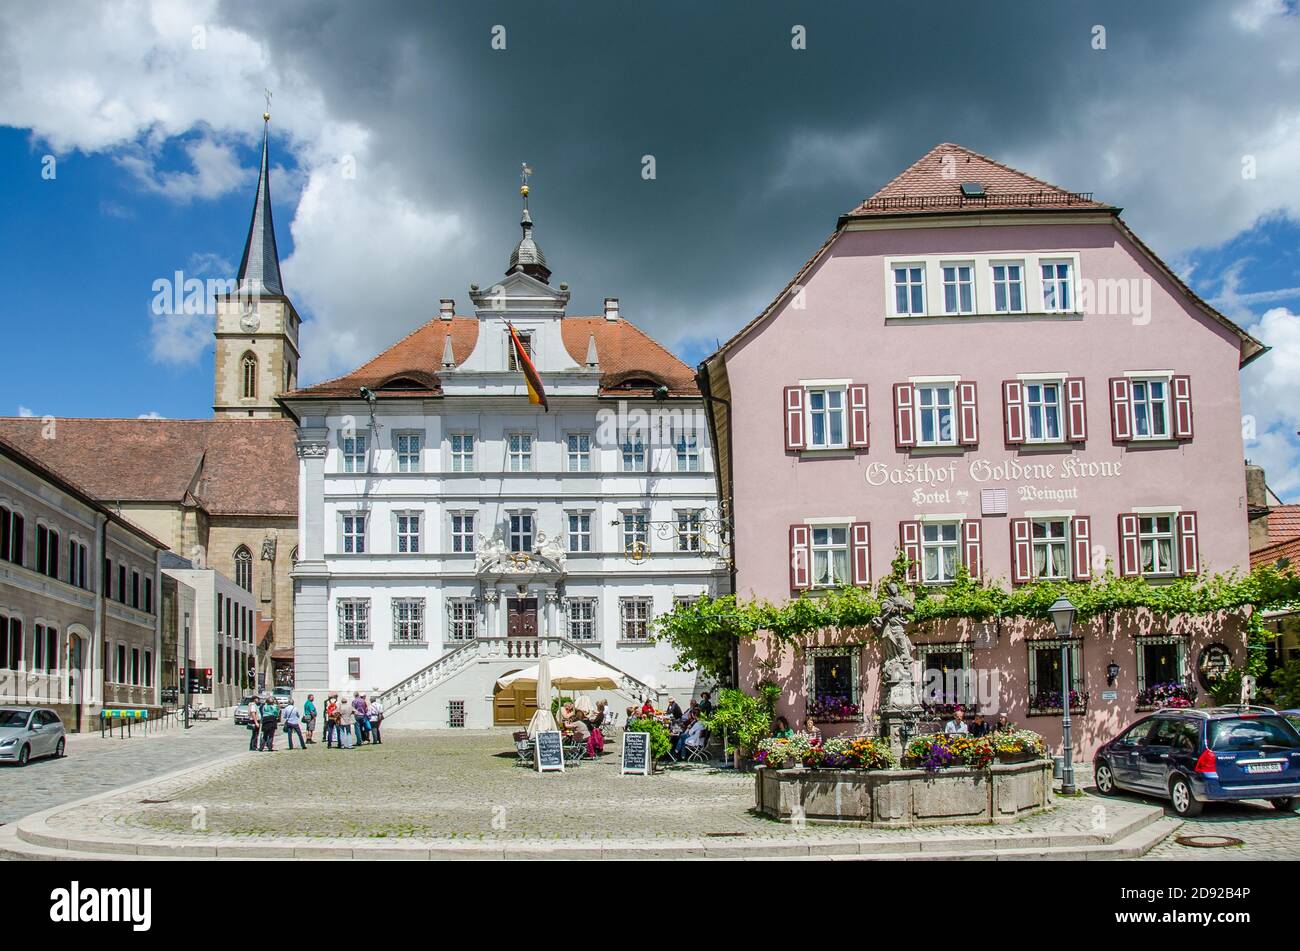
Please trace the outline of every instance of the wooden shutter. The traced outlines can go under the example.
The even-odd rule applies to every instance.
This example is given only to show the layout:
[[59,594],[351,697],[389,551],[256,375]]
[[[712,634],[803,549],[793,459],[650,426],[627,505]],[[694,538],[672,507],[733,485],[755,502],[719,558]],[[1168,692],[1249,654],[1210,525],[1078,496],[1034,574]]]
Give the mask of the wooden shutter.
[[1190,377],[1186,375],[1176,375],[1171,378],[1173,414],[1173,433],[1175,438],[1182,440],[1189,440],[1193,438],[1193,416],[1190,383]]
[[1181,512],[1177,517],[1180,551],[1180,574],[1187,576],[1197,574],[1199,569],[1199,550],[1197,520],[1196,512]]
[[894,385],[894,416],[896,443],[897,448],[905,448],[915,446],[916,442],[915,433],[914,388],[911,383],[900,383]]
[[1127,441],[1132,439],[1131,382],[1126,378],[1110,378],[1111,419],[1113,439],[1117,441]]
[[1119,553],[1119,572],[1121,576],[1135,576],[1140,574],[1139,517],[1135,514],[1119,514],[1118,519],[1120,548]]
[[1004,422],[1005,441],[1009,444],[1022,444],[1025,440],[1024,386],[1019,380],[1008,380],[1003,382]]
[[1071,519],[1071,536],[1073,545],[1072,572],[1073,579],[1077,581],[1087,581],[1091,576],[1091,541],[1090,518],[1086,516],[1076,516]]
[[866,384],[852,384],[848,388],[849,434],[849,447],[856,449],[866,449],[869,445],[868,388]]
[[805,590],[810,587],[810,530],[807,525],[798,524],[789,526],[789,548],[791,589],[796,591]]
[[1012,563],[1012,581],[1019,584],[1028,583],[1032,578],[1032,521],[1026,518],[1016,518],[1010,520]]
[[978,418],[976,392],[976,383],[972,382],[959,382],[957,386],[957,394],[959,433],[958,442],[962,445],[969,445],[973,446],[978,444]]
[[850,553],[852,568],[853,585],[860,587],[868,587],[871,582],[870,559],[870,524],[865,522],[858,522],[850,524]]
[[921,523],[917,521],[902,521],[900,525],[900,548],[909,560],[906,579],[910,583],[916,583],[920,580],[921,560]]
[[787,451],[796,451],[805,448],[805,418],[804,414],[805,394],[803,388],[795,386],[786,386],[784,390],[784,418],[785,446]]
[[1084,378],[1078,377],[1065,379],[1065,431],[1067,442],[1084,442],[1087,438],[1087,421]]
[[979,578],[982,574],[982,519],[969,519],[962,522],[962,556],[969,575],[973,578]]

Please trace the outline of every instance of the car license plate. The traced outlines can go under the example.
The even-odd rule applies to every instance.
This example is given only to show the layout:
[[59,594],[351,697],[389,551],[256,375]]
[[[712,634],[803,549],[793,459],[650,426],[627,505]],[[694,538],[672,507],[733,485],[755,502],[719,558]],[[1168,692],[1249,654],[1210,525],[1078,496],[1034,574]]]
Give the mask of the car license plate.
[[1280,773],[1283,769],[1283,764],[1279,763],[1259,763],[1257,764],[1246,764],[1244,767],[1247,773],[1254,774]]

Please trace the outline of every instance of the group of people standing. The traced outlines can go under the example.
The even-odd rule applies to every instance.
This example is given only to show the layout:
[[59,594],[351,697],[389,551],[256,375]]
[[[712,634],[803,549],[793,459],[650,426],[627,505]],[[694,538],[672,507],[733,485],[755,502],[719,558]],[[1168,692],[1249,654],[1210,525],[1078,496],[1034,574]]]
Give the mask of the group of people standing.
[[[273,751],[276,732],[282,726],[289,748],[293,749],[296,735],[300,750],[316,742],[314,736],[318,715],[314,694],[309,694],[300,712],[290,699],[283,707],[270,695],[249,699],[250,751]],[[379,699],[368,700],[365,694],[360,693],[351,699],[331,693],[325,703],[325,737],[327,747],[351,748],[364,743],[381,744],[382,704]]]

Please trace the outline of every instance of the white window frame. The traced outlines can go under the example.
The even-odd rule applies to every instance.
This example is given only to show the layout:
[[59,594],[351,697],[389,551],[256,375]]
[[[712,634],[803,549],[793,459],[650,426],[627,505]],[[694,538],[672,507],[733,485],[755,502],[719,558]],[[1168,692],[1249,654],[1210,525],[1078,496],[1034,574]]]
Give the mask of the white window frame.
[[[588,510],[569,510],[565,512],[566,548],[571,553],[589,553],[593,551],[593,536],[592,527],[593,513]],[[575,518],[578,522],[575,528]],[[581,543],[585,540],[585,546]]]
[[[1164,578],[1177,576],[1179,572],[1179,563],[1180,557],[1177,527],[1177,512],[1138,512],[1138,537],[1139,570],[1142,576],[1153,578]],[[1165,539],[1169,541],[1170,560],[1168,570],[1147,570],[1143,553],[1145,546],[1149,543],[1151,547],[1153,565],[1158,555],[1159,547],[1158,542]],[[1159,519],[1168,519],[1169,527],[1167,531],[1161,531],[1157,529]],[[1143,528],[1149,522],[1153,530],[1147,531]]]
[[[1064,379],[1022,379],[1025,418],[1023,435],[1025,443],[1057,444],[1065,439],[1065,415],[1066,411]],[[1056,434],[1048,434],[1048,410],[1052,405],[1056,409]],[[1055,389],[1055,401],[1048,401],[1045,394],[1047,386]],[[1041,434],[1036,438],[1033,433],[1036,416],[1041,428]],[[1040,392],[1040,398],[1035,400],[1032,395],[1032,390],[1035,386]]]
[[[449,463],[447,471],[454,472],[477,472],[476,455],[478,442],[476,432],[463,430],[449,433],[448,438]],[[464,444],[467,439],[469,446],[467,452]]]
[[626,430],[620,435],[619,444],[620,471],[627,472],[648,472],[649,456],[647,448],[648,439],[647,434],[641,427]]
[[[619,598],[619,641],[625,644],[643,644],[650,643],[649,634],[649,625],[653,615],[653,599],[648,596],[629,596]],[[639,627],[639,636],[630,636],[631,633],[637,632]]]
[[[813,524],[809,526],[810,578],[813,588],[833,588],[852,583],[852,557],[849,524]],[[824,557],[828,576],[826,580],[818,580],[820,573],[818,569],[819,555]],[[836,557],[840,553],[843,557],[844,578],[839,578],[836,566]],[[837,540],[837,533],[842,533],[842,541]]]
[[[424,432],[408,430],[394,433],[393,440],[393,449],[398,472],[423,472]],[[411,451],[410,440],[415,440],[414,452]]]
[[703,510],[699,508],[675,509],[677,545],[676,550],[681,553],[699,553],[703,551],[704,540],[703,519]]
[[[990,310],[996,314],[1021,314],[1027,312],[1026,262],[1022,259],[994,259],[989,261]],[[1020,304],[1018,308],[1012,307],[1012,288],[1018,288],[1019,292]],[[1006,299],[1006,306],[1001,308],[996,305],[999,288],[1004,291]],[[1014,280],[1010,277],[1010,268],[1019,268],[1019,278]],[[1003,279],[998,279],[997,268],[1005,269]]]
[[477,608],[475,600],[469,597],[453,597],[446,600],[447,627],[447,642],[461,644],[477,639]]
[[[949,380],[935,381],[913,382],[914,398],[914,429],[915,443],[917,447],[952,447],[958,445],[960,422],[957,401],[958,382]],[[934,405],[927,407],[922,406],[922,395],[927,391],[933,391],[937,394],[941,390],[946,390],[948,394],[948,405],[950,438],[944,440],[941,436],[942,428],[941,424],[943,407],[936,398]],[[933,416],[935,439],[929,440],[924,439],[924,417],[928,413]]]
[[336,605],[337,624],[335,642],[342,645],[355,644],[367,644],[371,643],[370,620],[370,599],[361,597],[338,598]]
[[571,472],[587,472],[592,470],[592,455],[591,450],[593,438],[590,432],[583,431],[567,432],[565,441],[566,471]]
[[[1072,258],[1041,256],[1037,262],[1044,313],[1064,313],[1069,314],[1078,313],[1077,264]],[[1056,298],[1062,286],[1070,298],[1064,307]],[[1067,275],[1063,278],[1056,273],[1056,269],[1064,265],[1067,269]],[[1044,277],[1043,270],[1048,267],[1053,268],[1053,277]],[[1049,286],[1053,289],[1051,304],[1049,306]]]
[[650,513],[646,508],[620,510],[620,536],[622,549],[625,554],[633,552],[633,545],[639,541],[642,545],[641,554],[648,553],[650,546],[649,527]]
[[[340,554],[367,554],[366,539],[368,527],[369,513],[364,511],[349,511],[340,513]],[[360,524],[358,529],[358,519]]]
[[[1136,441],[1164,441],[1173,439],[1172,428],[1173,417],[1172,402],[1172,380],[1170,376],[1158,374],[1152,374],[1129,377],[1130,399],[1129,405],[1131,438]],[[1138,408],[1140,403],[1146,410],[1148,432],[1144,434],[1139,432]],[[1154,418],[1153,411],[1158,405],[1161,409],[1164,432],[1158,434],[1154,432]],[[1163,395],[1159,400],[1151,396],[1151,389],[1153,384],[1159,384]],[[1140,400],[1138,396],[1139,386],[1144,394]]]
[[566,636],[569,640],[579,643],[598,643],[600,639],[598,601],[595,597],[584,596],[565,598],[565,622]]
[[513,473],[526,473],[534,471],[534,454],[535,434],[528,431],[515,431],[507,433],[505,438],[507,471]]
[[702,470],[699,432],[693,428],[685,427],[675,427],[672,433],[674,456],[676,471],[683,472],[697,472]]
[[[977,282],[976,277],[977,271],[976,262],[972,260],[940,261],[939,273],[940,279],[941,300],[944,316],[959,316],[972,315],[978,312]],[[969,307],[962,308],[961,294],[963,287],[969,291]],[[950,286],[953,290],[956,306],[951,310],[948,305],[948,294]],[[966,281],[961,280],[960,274],[962,270],[966,271]],[[949,280],[949,271],[953,271],[953,280]]]
[[[923,521],[921,528],[921,567],[922,583],[926,585],[945,585],[955,580],[957,571],[963,563],[962,554],[962,535],[961,522],[957,520]],[[943,557],[943,551],[950,548],[955,549],[955,554],[952,577],[947,576],[944,570],[945,561]],[[927,577],[927,553],[935,550],[937,572],[935,577]],[[953,529],[953,538],[950,540],[943,538],[943,529]],[[933,528],[940,538],[932,540],[927,537]]]
[[474,553],[476,549],[475,537],[476,525],[476,512],[470,511],[454,511],[449,513],[449,549],[454,554],[461,554]]
[[394,527],[395,539],[394,552],[400,554],[419,554],[422,550],[421,540],[423,525],[422,513],[417,511],[399,511],[394,513]]
[[[536,514],[530,510],[515,510],[507,513],[507,547],[510,552],[520,552],[531,553],[536,547]],[[529,542],[527,546],[522,545],[525,539]],[[516,547],[516,537],[518,542],[521,547]],[[528,527],[524,529],[525,519]],[[518,519],[518,528],[515,527]]]
[[[1070,528],[1070,519],[1066,517],[1035,517],[1030,519],[1031,562],[1030,566],[1031,578],[1038,580],[1069,580],[1072,576],[1072,544]],[[1039,548],[1044,550],[1044,567],[1048,570],[1041,575],[1037,569]],[[1062,534],[1056,535],[1050,534],[1053,528],[1059,528]],[[1041,525],[1047,533],[1041,537],[1038,533]]]
[[[815,385],[805,387],[806,444],[809,449],[842,449],[848,447],[849,428],[847,385]],[[823,438],[818,442],[813,435],[816,431],[815,421],[820,417],[823,422]],[[840,430],[840,439],[832,441],[833,421],[838,415]],[[819,395],[823,398],[823,408],[814,409],[814,397]],[[838,398],[838,407],[832,406],[832,395]]]
[[339,437],[339,444],[341,460],[341,472],[349,474],[363,474],[369,472],[369,459],[370,445],[368,431],[359,430],[351,435],[340,432]]
[[[894,261],[889,263],[890,312],[893,316],[908,317],[927,316],[928,290],[926,286],[927,276],[926,261]],[[901,287],[906,287],[907,308],[898,308],[898,292]],[[916,289],[919,289],[921,297],[919,309],[914,306]],[[905,280],[900,284],[899,277],[899,270],[906,272]],[[920,271],[919,280],[912,274],[916,270]]]
[[391,600],[392,623],[393,627],[392,638],[394,644],[422,644],[426,643],[425,624],[425,597],[396,597]]

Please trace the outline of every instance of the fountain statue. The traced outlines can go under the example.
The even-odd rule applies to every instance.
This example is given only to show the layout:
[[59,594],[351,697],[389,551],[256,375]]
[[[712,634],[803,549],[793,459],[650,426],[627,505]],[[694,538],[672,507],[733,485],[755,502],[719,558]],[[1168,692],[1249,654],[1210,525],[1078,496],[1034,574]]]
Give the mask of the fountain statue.
[[885,586],[886,597],[882,600],[879,615],[872,620],[872,627],[883,640],[884,657],[879,705],[881,735],[888,738],[896,754],[901,754],[907,736],[915,732],[915,725],[922,711],[917,698],[917,687],[914,670],[915,656],[913,646],[906,632],[906,627],[914,611],[914,602],[901,592],[897,582],[891,581]]

